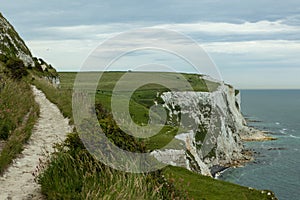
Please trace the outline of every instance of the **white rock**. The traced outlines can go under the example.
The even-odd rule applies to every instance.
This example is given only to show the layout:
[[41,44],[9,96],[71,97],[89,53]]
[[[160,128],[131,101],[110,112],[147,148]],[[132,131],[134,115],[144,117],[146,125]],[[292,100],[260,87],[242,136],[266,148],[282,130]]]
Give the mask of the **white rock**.
[[[191,153],[198,165],[202,174],[210,175],[209,168],[215,165],[223,165],[228,164],[235,160],[243,159],[242,151],[243,147],[240,136],[241,133],[249,131],[244,118],[240,112],[240,97],[235,95],[235,91],[232,87],[220,83],[220,85],[215,92],[195,92],[191,91],[181,92],[166,92],[161,95],[161,97],[165,103],[163,106],[169,111],[169,117],[175,117],[175,119],[179,120],[179,113],[183,116],[185,116],[188,126],[184,128],[190,130],[174,137],[184,142],[187,150]],[[159,160],[161,160],[165,163],[176,163],[176,159],[170,155],[169,156],[165,155],[169,153],[174,153],[174,150],[170,151],[162,150],[164,151],[157,150],[156,153],[158,155],[160,151],[162,155],[155,157]],[[200,131],[198,126],[204,126],[208,132],[203,142],[195,141],[195,133]],[[186,167],[190,169],[188,158],[186,155],[185,159]],[[174,109],[179,106],[180,107],[180,111]],[[186,124],[184,120],[181,120],[182,124]],[[181,149],[181,157],[184,155]],[[180,160],[181,166],[184,161]],[[173,159],[168,162],[168,158]]]

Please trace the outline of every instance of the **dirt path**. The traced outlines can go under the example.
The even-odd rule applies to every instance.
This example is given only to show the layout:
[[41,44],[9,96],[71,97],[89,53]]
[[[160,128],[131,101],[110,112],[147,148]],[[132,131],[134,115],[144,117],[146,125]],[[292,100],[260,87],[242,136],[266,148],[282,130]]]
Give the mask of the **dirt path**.
[[24,145],[24,150],[21,155],[17,158],[0,179],[0,200],[11,199],[41,199],[43,198],[40,192],[40,187],[34,180],[34,176],[31,174],[35,171],[36,167],[39,163],[39,159],[45,159],[45,152],[52,152],[53,150],[52,146],[53,144],[64,140],[66,133],[71,132],[71,128],[68,124],[68,120],[63,117],[56,105],[52,104],[41,91],[33,87],[36,102],[40,105],[40,116],[34,128],[32,135],[27,144]]

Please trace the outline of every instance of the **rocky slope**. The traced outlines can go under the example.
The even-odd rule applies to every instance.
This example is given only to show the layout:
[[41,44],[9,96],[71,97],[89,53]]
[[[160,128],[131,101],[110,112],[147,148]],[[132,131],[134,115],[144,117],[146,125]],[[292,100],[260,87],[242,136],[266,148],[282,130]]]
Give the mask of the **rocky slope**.
[[0,14],[0,54],[4,55],[8,57],[16,57],[22,60],[26,66],[35,66],[30,50],[28,48],[25,43],[18,34],[15,30],[13,26],[3,17],[1,13]]

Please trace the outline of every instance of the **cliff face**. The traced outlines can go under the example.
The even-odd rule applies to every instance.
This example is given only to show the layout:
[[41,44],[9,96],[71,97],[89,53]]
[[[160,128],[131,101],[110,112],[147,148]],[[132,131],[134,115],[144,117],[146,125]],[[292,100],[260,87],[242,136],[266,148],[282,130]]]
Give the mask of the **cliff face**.
[[196,171],[202,174],[211,176],[216,167],[235,165],[241,160],[250,159],[243,153],[244,149],[240,136],[249,131],[245,121],[240,111],[240,97],[231,86],[220,84],[216,91],[210,92],[167,92],[162,94],[161,97],[164,102],[164,106],[169,112],[169,123],[179,122],[184,132],[176,136],[176,138],[180,144],[173,149],[172,146],[167,147],[164,149],[152,152],[157,159],[165,163],[177,166],[181,166],[191,170]]
[[30,51],[23,40],[20,37],[11,24],[3,17],[1,13],[0,14],[0,54],[2,54],[8,57],[16,57],[20,59],[24,62],[25,66],[35,66],[35,64],[32,58],[31,52]]

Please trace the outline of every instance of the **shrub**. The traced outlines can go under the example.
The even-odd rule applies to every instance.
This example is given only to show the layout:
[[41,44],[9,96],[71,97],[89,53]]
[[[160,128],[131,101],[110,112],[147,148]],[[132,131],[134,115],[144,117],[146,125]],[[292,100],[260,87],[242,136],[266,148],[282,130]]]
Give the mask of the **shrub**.
[[27,70],[22,60],[15,58],[9,58],[7,62],[6,61],[6,66],[9,71],[9,75],[14,79],[19,80],[23,77],[28,75],[28,74]]
[[3,119],[5,120],[1,119],[3,120],[0,119],[0,141],[1,139],[3,140],[7,140],[9,137],[11,130],[13,130],[14,127],[13,126],[9,119]]
[[2,54],[0,54],[0,61],[4,63],[6,63],[8,59],[8,57],[6,55]]

